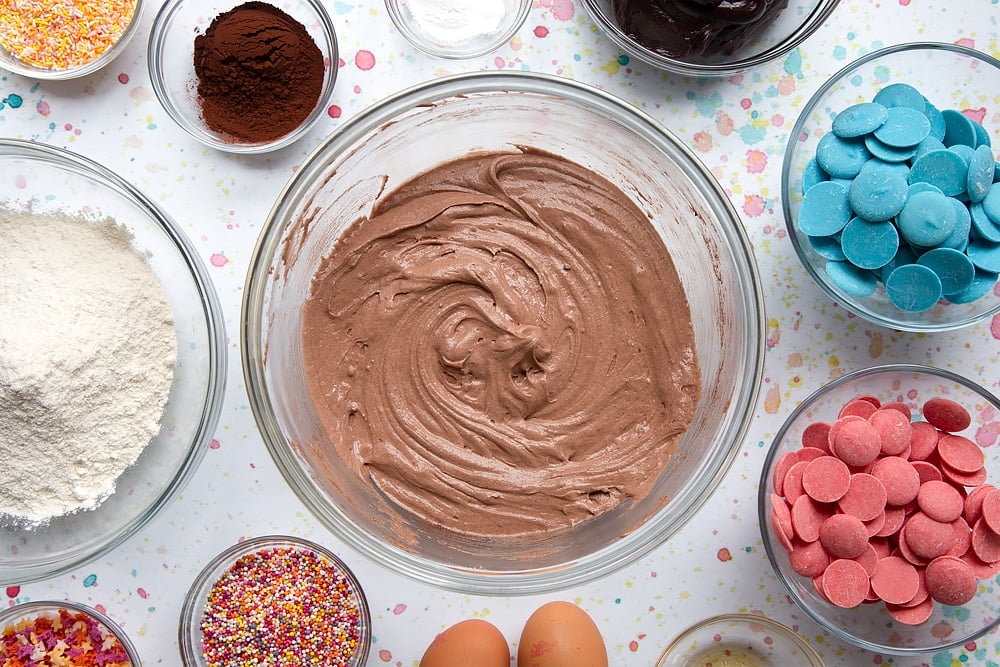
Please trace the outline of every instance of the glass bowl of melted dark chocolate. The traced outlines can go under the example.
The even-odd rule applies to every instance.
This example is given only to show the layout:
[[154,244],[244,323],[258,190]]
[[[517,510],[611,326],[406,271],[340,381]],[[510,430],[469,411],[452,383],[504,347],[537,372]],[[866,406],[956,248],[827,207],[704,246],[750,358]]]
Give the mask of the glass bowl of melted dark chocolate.
[[762,377],[763,317],[760,283],[742,225],[723,190],[694,154],[657,122],[614,97],[564,78],[528,73],[479,72],[436,79],[388,98],[342,125],[302,164],[272,208],[251,261],[244,301],[241,347],[250,402],[268,450],[295,493],[341,540],[392,571],[450,590],[503,595],[555,590],[614,572],[661,545],[688,521],[717,487],[743,443]]
[[836,7],[840,0],[582,0],[592,17],[614,43],[629,55],[660,69],[681,75],[702,77],[727,76],[776,60],[799,45],[822,25]]

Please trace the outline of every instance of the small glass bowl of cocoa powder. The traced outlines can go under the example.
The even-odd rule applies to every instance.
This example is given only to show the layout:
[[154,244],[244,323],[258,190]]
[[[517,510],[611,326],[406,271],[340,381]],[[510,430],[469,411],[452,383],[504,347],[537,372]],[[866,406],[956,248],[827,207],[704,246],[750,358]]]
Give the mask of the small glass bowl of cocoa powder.
[[277,5],[253,0],[222,0],[216,1],[168,0],[154,18],[148,45],[148,67],[155,95],[173,120],[185,131],[209,147],[235,153],[261,153],[286,147],[307,133],[325,113],[335,84],[339,60],[338,45],[333,22],[320,0],[294,0]]

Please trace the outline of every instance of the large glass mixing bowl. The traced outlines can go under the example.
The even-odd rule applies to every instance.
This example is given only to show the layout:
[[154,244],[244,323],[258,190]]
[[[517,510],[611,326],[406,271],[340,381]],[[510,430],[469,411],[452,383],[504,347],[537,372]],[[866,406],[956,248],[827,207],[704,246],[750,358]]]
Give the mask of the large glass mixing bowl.
[[[345,123],[305,161],[277,200],[255,248],[246,285],[241,333],[244,369],[251,405],[268,449],[290,485],[315,515],[343,541],[391,570],[446,589],[487,594],[528,594],[571,586],[615,571],[662,544],[691,518],[718,485],[739,450],[755,405],[762,374],[764,316],[761,289],[750,247],[739,218],[720,186],[689,149],[654,120],[614,97],[580,83],[540,74],[483,72],[440,78],[389,97]],[[690,305],[703,388],[692,424],[647,496],[565,529],[526,539],[478,538],[447,531],[400,509],[330,455],[316,456],[314,451],[333,451],[306,384],[302,339],[303,308],[317,267],[344,230],[396,186],[438,164],[482,151],[515,151],[523,145],[558,155],[599,173],[619,187],[645,213],[668,248]]]

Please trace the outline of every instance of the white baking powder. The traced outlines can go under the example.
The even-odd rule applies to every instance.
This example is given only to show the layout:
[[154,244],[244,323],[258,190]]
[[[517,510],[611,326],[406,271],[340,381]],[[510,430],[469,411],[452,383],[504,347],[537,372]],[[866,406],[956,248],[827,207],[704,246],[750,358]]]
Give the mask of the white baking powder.
[[93,221],[62,214],[46,215],[0,208],[0,426],[0,520],[33,523],[96,506],[114,490],[117,478],[135,461],[157,432],[172,381],[176,350],[172,311],[163,289],[144,256],[132,248],[130,232],[111,220]]
[[407,4],[414,20],[421,31],[438,43],[458,43],[482,36],[496,33],[506,14],[505,0],[408,0]]

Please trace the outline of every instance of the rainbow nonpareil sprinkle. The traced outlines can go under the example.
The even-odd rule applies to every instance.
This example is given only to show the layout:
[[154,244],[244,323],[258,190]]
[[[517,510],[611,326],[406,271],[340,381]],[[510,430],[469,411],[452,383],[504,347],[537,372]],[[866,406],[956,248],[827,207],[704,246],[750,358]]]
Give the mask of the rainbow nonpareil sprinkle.
[[0,0],[0,45],[12,55],[27,64],[44,69],[57,70],[81,66],[95,60],[119,40],[132,20],[137,0]]
[[244,667],[270,665],[286,667],[347,667],[358,649],[361,629],[361,613],[354,585],[336,564],[308,549],[288,547],[265,548],[243,556],[224,572],[209,592],[201,623],[203,655],[209,667]]
[[80,611],[61,609],[57,612],[44,612],[3,628],[0,638],[0,667],[131,667],[132,664],[124,647],[118,639],[103,623]]

